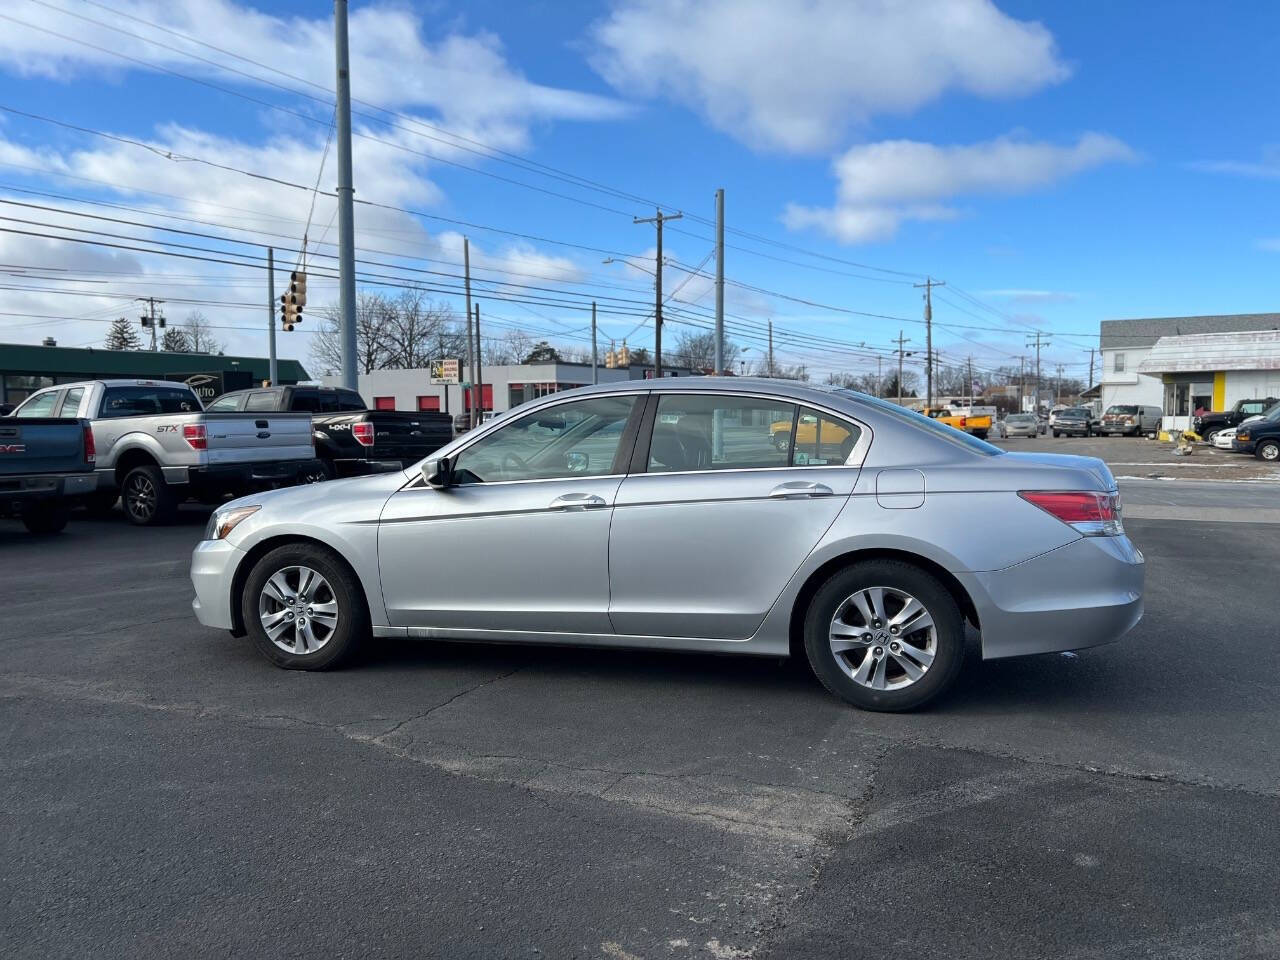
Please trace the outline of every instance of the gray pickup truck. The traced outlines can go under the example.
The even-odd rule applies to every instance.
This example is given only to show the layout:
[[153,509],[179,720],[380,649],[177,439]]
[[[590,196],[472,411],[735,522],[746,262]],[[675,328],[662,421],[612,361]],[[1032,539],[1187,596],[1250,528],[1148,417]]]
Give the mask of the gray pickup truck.
[[120,497],[128,520],[140,526],[170,521],[180,501],[193,499],[214,504],[227,495],[240,495],[260,489],[326,479],[325,470],[315,454],[309,413],[207,413],[193,390],[185,384],[160,380],[98,380],[56,385],[33,394],[10,415],[18,421],[42,408],[90,420],[96,448],[96,488],[85,500],[92,510],[108,511]]
[[60,532],[68,523],[69,507],[75,498],[95,490],[94,459],[94,437],[87,421],[46,416],[32,416],[20,420],[0,417],[0,516],[18,516],[30,532],[40,534]]

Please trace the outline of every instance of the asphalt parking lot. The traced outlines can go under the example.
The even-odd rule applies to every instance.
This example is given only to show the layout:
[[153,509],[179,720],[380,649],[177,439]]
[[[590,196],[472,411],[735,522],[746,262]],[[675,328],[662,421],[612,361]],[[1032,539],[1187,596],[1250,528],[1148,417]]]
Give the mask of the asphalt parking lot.
[[[278,672],[240,641],[193,621],[186,561],[208,513],[186,507],[177,526],[141,531],[115,519],[77,519],[60,537],[30,539],[16,522],[1,521],[0,753],[0,937],[6,957],[228,956],[730,958],[883,956],[978,958],[1274,957],[1280,954],[1280,753],[1280,635],[1270,589],[1279,558],[1280,509],[1280,484],[1234,484],[1215,477],[1123,480],[1130,535],[1148,556],[1147,616],[1123,643],[1069,654],[984,663],[972,656],[957,688],[925,713],[863,714],[836,702],[797,664],[704,656],[378,640],[363,664],[327,675]],[[1149,441],[1038,439],[1008,447],[1091,453],[1088,444],[1131,444],[1135,462],[1157,459]]]

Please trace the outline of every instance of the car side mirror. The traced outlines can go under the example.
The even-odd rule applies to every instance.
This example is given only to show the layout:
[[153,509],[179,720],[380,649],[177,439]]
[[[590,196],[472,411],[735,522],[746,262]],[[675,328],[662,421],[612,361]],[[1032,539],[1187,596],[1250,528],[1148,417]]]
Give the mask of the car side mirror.
[[453,461],[449,456],[425,460],[420,470],[424,481],[429,487],[442,490],[452,485],[453,473]]

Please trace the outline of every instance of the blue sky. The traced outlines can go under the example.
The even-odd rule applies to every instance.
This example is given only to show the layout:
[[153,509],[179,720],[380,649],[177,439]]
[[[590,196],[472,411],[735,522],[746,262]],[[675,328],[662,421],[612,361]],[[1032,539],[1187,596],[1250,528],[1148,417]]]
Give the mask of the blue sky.
[[[1083,377],[1101,318],[1276,310],[1272,283],[1280,249],[1275,200],[1280,181],[1271,41],[1280,29],[1280,8],[1270,4],[1122,4],[917,0],[911,3],[625,0],[612,4],[467,2],[352,4],[353,82],[356,98],[400,112],[392,127],[357,117],[356,156],[357,197],[511,232],[469,229],[388,209],[357,208],[358,241],[407,277],[412,267],[456,272],[462,231],[491,279],[553,287],[568,301],[614,296],[626,316],[601,313],[602,336],[652,342],[642,312],[649,276],[567,243],[653,258],[653,230],[630,223],[652,208],[463,150],[413,117],[541,165],[709,218],[716,187],[726,188],[729,226],[800,250],[730,233],[726,275],[744,285],[729,287],[730,336],[759,349],[764,319],[775,321],[778,362],[806,364],[814,375],[872,370],[899,330],[922,345],[920,275],[948,282],[935,303],[935,345],[946,362],[971,354],[982,369],[1016,362],[1032,328],[1051,334],[1045,361]],[[156,223],[296,248],[311,199],[303,192],[198,162],[163,159],[164,151],[299,182],[315,183],[327,135],[325,104],[269,84],[328,95],[229,55],[238,53],[329,89],[333,74],[327,2],[244,5],[226,0],[13,0],[0,23],[3,106],[151,144],[156,151],[0,112],[0,198],[139,220],[128,227],[6,204],[2,214],[57,226],[0,225],[70,236],[69,225],[242,251],[251,248],[154,232]],[[52,332],[64,344],[96,343],[133,296],[171,297],[170,318],[199,306],[235,352],[262,353],[265,291],[261,271],[0,233],[0,263],[43,267],[2,284],[0,341],[33,342]],[[582,346],[583,312],[496,299],[485,304],[494,337],[512,328]],[[688,217],[667,234],[669,290],[709,253],[711,228]],[[694,276],[671,306],[697,325],[713,304],[709,283]],[[307,360],[309,333],[281,337],[281,354]],[[318,197],[311,237],[324,233],[333,202]],[[500,181],[495,174],[578,197],[583,204]],[[332,284],[315,283],[312,304],[334,299]],[[179,72],[236,92],[226,93],[164,72]],[[196,37],[226,54],[161,31],[160,27]],[[332,152],[319,183],[336,183]],[[105,201],[136,209],[91,207],[81,200]],[[16,187],[78,199],[21,195]]]

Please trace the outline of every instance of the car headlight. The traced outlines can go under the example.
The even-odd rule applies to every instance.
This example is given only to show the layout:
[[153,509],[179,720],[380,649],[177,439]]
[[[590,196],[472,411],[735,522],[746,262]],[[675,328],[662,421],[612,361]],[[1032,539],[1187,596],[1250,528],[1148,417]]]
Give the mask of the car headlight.
[[249,505],[221,511],[215,511],[211,516],[205,530],[203,540],[216,540],[225,539],[239,523],[260,510],[260,505]]

